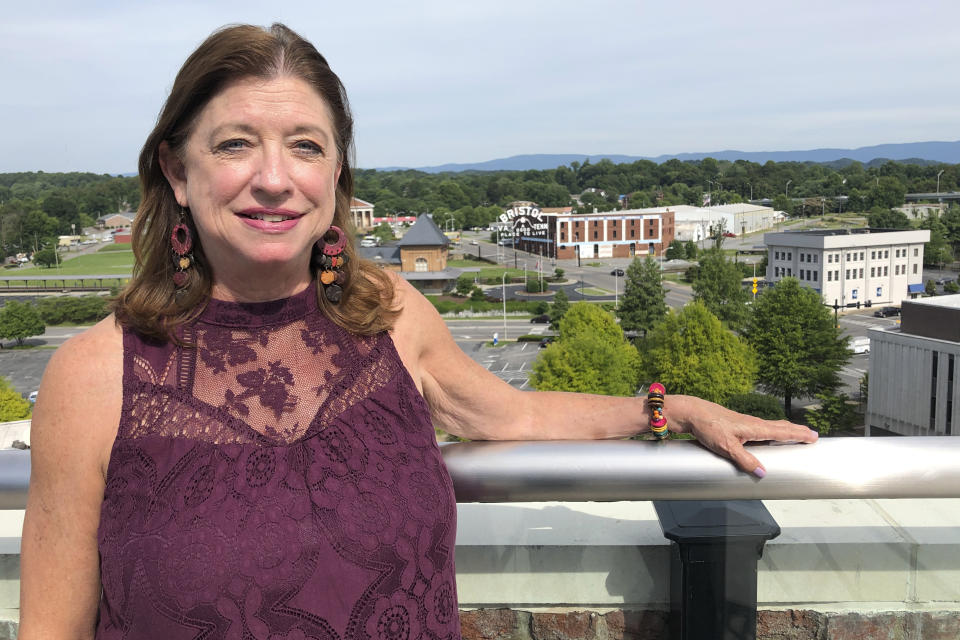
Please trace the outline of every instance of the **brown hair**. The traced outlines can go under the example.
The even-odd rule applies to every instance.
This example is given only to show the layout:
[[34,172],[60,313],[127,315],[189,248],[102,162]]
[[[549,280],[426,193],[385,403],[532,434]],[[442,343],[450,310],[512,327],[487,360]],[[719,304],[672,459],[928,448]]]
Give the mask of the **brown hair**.
[[392,279],[375,264],[357,257],[350,211],[354,184],[350,163],[353,147],[353,123],[344,87],[323,56],[310,43],[282,24],[273,24],[269,29],[248,25],[229,26],[213,33],[192,53],[181,68],[155,126],[143,146],[138,163],[142,200],[132,226],[132,244],[135,260],[132,279],[112,305],[118,322],[150,337],[171,339],[176,328],[198,316],[211,296],[212,274],[191,219],[184,216],[194,238],[194,263],[188,270],[188,285],[178,291],[172,281],[176,270],[170,247],[170,235],[183,214],[159,163],[159,146],[165,141],[174,153],[181,155],[196,119],[207,103],[230,83],[243,78],[272,78],[287,74],[309,83],[329,106],[341,169],[336,189],[334,223],[347,235],[345,276],[341,301],[335,305],[327,301],[318,284],[317,293],[321,310],[337,324],[356,334],[370,335],[390,328],[399,310],[393,307],[394,289]]

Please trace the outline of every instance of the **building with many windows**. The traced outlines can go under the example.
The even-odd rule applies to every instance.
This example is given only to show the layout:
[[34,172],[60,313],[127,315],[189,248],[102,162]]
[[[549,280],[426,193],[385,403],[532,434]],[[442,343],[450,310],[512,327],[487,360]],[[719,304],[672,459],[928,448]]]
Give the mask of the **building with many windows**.
[[801,285],[816,290],[826,304],[842,305],[861,303],[882,304],[897,303],[923,291],[922,273],[924,244],[929,240],[930,230],[842,229],[795,231],[764,234],[764,239],[768,254],[767,282],[775,283],[785,277],[797,277]]
[[501,217],[500,223],[506,238],[513,238],[517,248],[535,254],[563,259],[581,258],[585,259],[661,255],[674,238],[674,215],[672,211],[645,213],[638,210],[629,210],[584,214],[575,214],[567,208],[542,210],[534,206],[525,205],[508,209]]
[[900,328],[872,329],[868,332],[871,341],[867,411],[865,417],[867,435],[960,435],[960,312],[960,295],[925,298],[903,302]]

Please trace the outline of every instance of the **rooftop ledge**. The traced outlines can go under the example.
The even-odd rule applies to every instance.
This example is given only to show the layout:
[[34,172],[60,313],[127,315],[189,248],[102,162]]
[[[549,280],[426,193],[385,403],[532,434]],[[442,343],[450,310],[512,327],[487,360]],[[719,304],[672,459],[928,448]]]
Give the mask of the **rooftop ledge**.
[[[448,444],[442,450],[457,491],[459,518],[456,555],[459,597],[462,609],[506,608],[531,612],[593,611],[601,616],[608,611],[666,611],[669,601],[669,541],[664,538],[650,499],[762,499],[783,532],[766,544],[758,569],[758,607],[761,611],[796,610],[843,612],[870,620],[897,620],[896,616],[941,612],[936,620],[955,625],[960,613],[960,439],[945,437],[905,437],[901,438],[826,438],[813,445],[755,445],[751,449],[769,471],[762,481],[742,473],[693,442],[486,442]],[[30,457],[21,451],[0,451],[0,509],[0,571],[0,618],[15,619],[18,606],[19,539]]]

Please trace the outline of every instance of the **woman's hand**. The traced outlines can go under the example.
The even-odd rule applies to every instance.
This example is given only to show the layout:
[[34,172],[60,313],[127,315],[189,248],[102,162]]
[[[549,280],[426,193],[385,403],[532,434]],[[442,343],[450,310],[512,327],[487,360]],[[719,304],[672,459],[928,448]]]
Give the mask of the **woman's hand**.
[[714,403],[691,396],[671,395],[666,398],[665,411],[671,431],[693,434],[702,444],[715,453],[731,460],[741,470],[761,478],[767,473],[758,459],[744,448],[744,443],[754,441],[769,441],[811,443],[818,441],[818,433],[805,426],[794,424],[786,420],[772,421],[737,413]]

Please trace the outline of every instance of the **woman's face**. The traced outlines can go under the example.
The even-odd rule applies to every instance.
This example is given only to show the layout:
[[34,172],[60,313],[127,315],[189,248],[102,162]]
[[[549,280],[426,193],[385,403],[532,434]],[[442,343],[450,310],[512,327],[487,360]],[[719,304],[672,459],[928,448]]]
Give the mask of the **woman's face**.
[[214,275],[214,293],[235,292],[233,297],[245,297],[241,292],[249,290],[252,298],[265,298],[252,292],[274,290],[277,298],[301,290],[309,278],[310,249],[332,223],[335,207],[335,192],[340,170],[332,119],[325,101],[306,82],[294,77],[283,76],[267,80],[252,78],[237,80],[211,99],[199,115],[181,154],[174,154],[164,143],[160,150],[160,162],[180,205],[189,208]]

